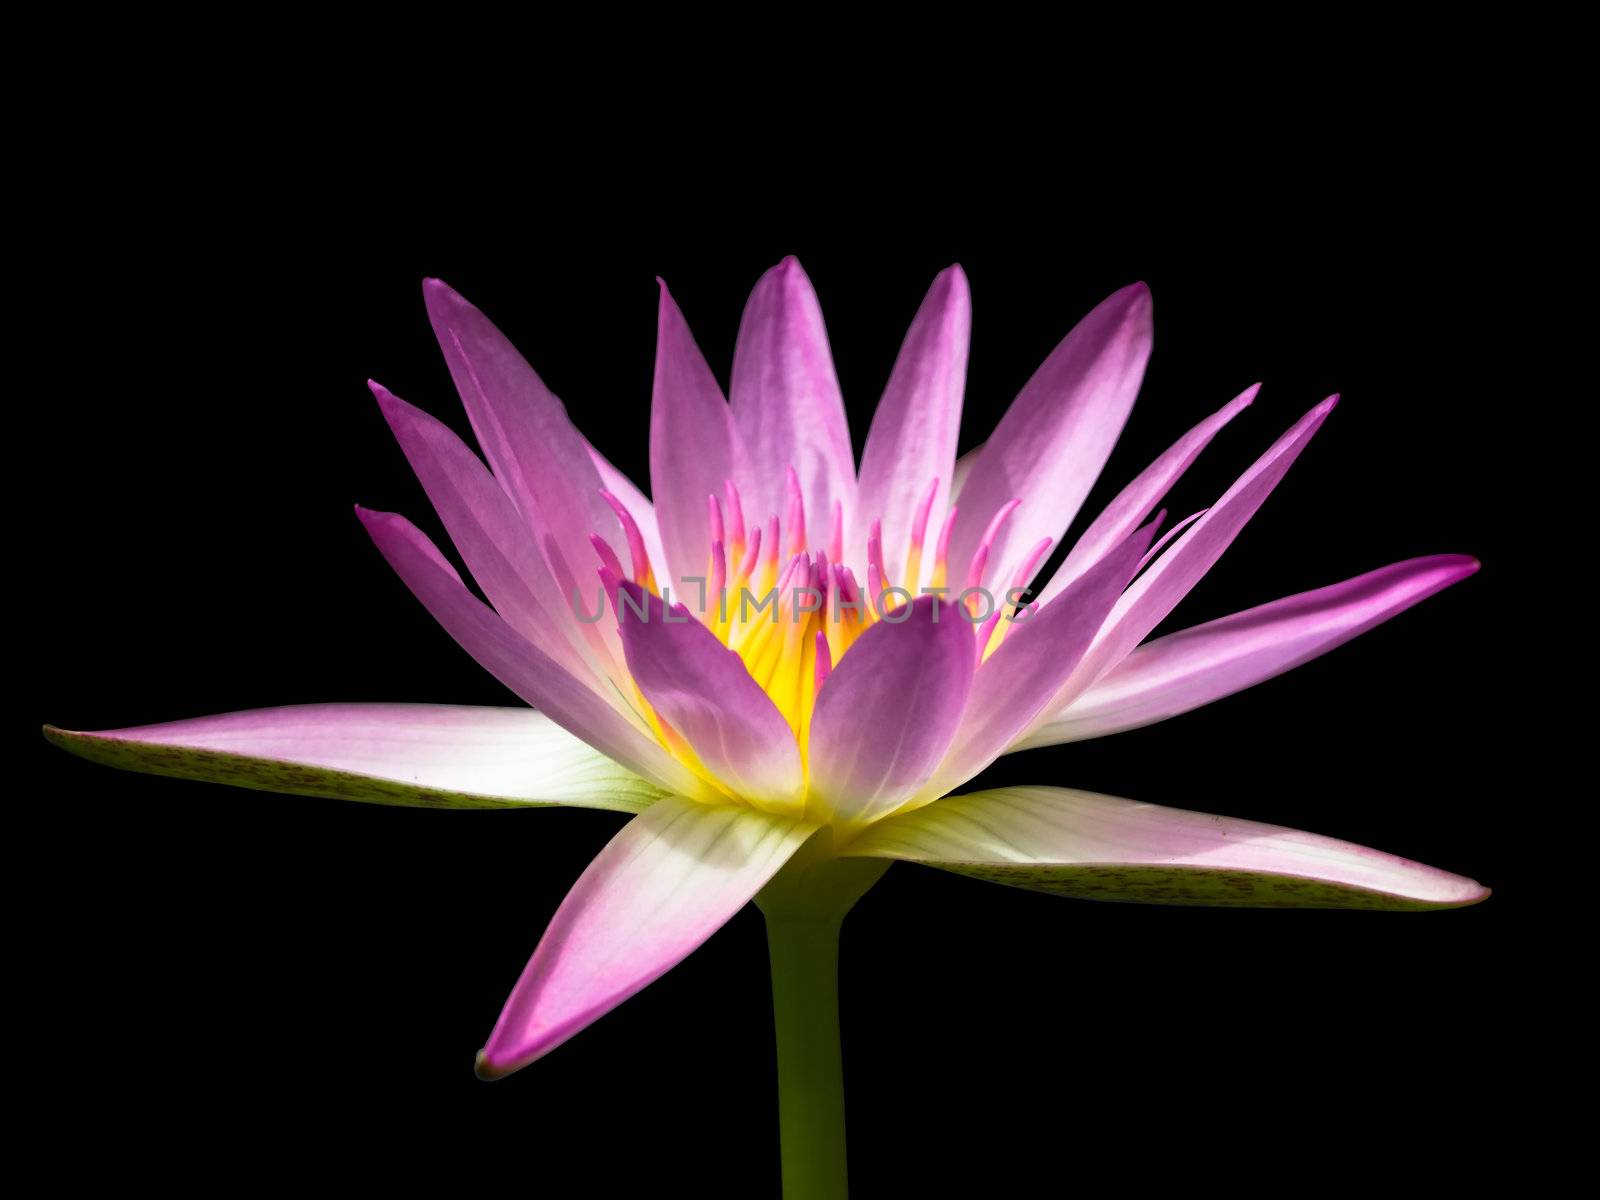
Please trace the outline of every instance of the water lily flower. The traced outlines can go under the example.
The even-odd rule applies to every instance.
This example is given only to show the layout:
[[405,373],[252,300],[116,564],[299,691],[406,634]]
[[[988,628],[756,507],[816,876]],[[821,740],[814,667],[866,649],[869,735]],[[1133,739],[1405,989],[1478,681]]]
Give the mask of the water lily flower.
[[116,767],[294,793],[441,807],[586,806],[631,814],[561,903],[478,1057],[479,1074],[499,1078],[543,1056],[682,960],[752,899],[767,916],[778,1027],[785,1186],[790,1195],[842,1195],[845,1168],[835,978],[840,920],[897,859],[1063,896],[1173,904],[1428,909],[1474,904],[1488,891],[1462,876],[1317,835],[1046,785],[956,793],[1001,754],[1124,731],[1177,716],[1305,663],[1474,572],[1479,564],[1459,554],[1416,558],[1147,641],[1250,520],[1333,410],[1336,396],[1311,407],[1208,508],[1160,533],[1162,498],[1208,444],[1257,394],[1251,387],[1197,424],[1106,505],[1046,581],[1038,573],[1078,513],[1130,414],[1152,345],[1151,297],[1143,284],[1122,288],[1083,317],[1034,373],[982,447],[957,460],[970,322],[969,284],[959,266],[940,273],[913,320],[856,464],[820,309],[808,277],[791,257],[760,278],[743,315],[726,400],[669,291],[660,290],[647,497],[582,438],[560,402],[486,316],[438,280],[424,285],[427,309],[487,465],[440,422],[374,383],[374,396],[484,600],[416,527],[398,514],[356,510],[382,555],[455,641],[531,707],[520,709],[394,704],[330,704],[260,710],[98,733],[47,731],[65,749]]

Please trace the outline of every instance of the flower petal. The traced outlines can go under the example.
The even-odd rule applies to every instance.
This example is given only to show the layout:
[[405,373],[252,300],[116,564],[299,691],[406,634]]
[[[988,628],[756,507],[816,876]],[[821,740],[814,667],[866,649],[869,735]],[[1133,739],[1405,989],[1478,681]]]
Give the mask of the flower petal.
[[621,675],[603,644],[587,645],[582,635],[585,628],[572,617],[571,598],[564,595],[539,548],[534,528],[518,512],[509,495],[472,452],[448,427],[374,383],[369,384],[384,416],[473,577],[498,613],[515,629],[572,674],[612,701],[617,691],[604,677]]
[[510,627],[505,621],[470,593],[429,540],[402,516],[357,508],[357,514],[385,558],[439,623],[475,660],[515,694],[595,749],[669,791],[692,796],[707,795],[710,790],[651,737],[641,716],[630,720]]
[[1076,741],[1145,726],[1191,710],[1259,683],[1316,658],[1478,570],[1477,560],[1461,555],[1436,555],[1397,563],[1328,587],[1295,595],[1157,639],[1141,646],[1050,721],[1025,737],[1014,749]]
[[[855,527],[847,542],[847,554],[865,544],[872,521],[881,518],[883,544],[893,556],[908,546],[915,513],[932,480],[939,480],[931,511],[943,514],[954,493],[953,480],[967,365],[971,322],[970,288],[960,265],[952,265],[936,277],[909,328],[872,421],[862,457]],[[903,560],[888,562],[890,577],[915,593],[924,580],[905,580]],[[931,570],[932,554],[924,557]]]
[[914,861],[994,882],[1079,898],[1170,904],[1246,907],[1425,909],[1463,906],[1486,899],[1489,890],[1469,879],[1350,843],[1279,827],[1060,788],[1020,786],[947,798],[933,805],[879,822],[842,853]]
[[703,805],[667,796],[626,825],[587,868],[559,908],[514,989],[479,1059],[479,1075],[494,1079],[521,1068],[556,1047],[687,957],[759,891],[816,829],[812,826],[744,807]]
[[1154,521],[1104,557],[1049,604],[1017,624],[978,670],[961,727],[938,771],[918,795],[919,802],[929,802],[964,783],[1005,752],[1046,707],[1092,643],[1098,630],[1135,571],[1155,531]]
[[735,348],[729,393],[732,415],[749,457],[751,493],[747,498],[753,514],[782,513],[786,470],[792,466],[798,476],[809,526],[826,531],[837,501],[848,519],[855,509],[855,467],[850,436],[820,307],[812,285],[797,260],[792,255],[765,273],[757,283],[744,310]]
[[1038,722],[1042,725],[1130,654],[1149,632],[1163,620],[1219,558],[1280,481],[1338,401],[1335,395],[1315,406],[1250,467],[1215,504],[1194,522],[1124,593],[1090,649]]
[[618,619],[627,661],[635,683],[662,720],[691,747],[709,773],[734,795],[760,807],[799,815],[803,808],[804,777],[797,743],[787,721],[749,673],[739,655],[728,649],[681,604],[668,609],[660,598],[625,580],[618,598]]
[[881,620],[862,635],[829,676],[817,697],[809,734],[811,795],[827,807],[838,824],[872,820],[896,807],[926,783],[944,756],[959,725],[974,675],[974,631],[956,606],[926,595],[915,600],[902,620]]
[[1150,291],[1141,283],[1118,291],[1091,311],[1052,352],[1019,393],[983,447],[962,486],[949,560],[953,580],[963,578],[993,516],[1015,497],[1023,503],[1001,527],[988,558],[988,581],[1009,573],[1029,549],[1046,537],[1059,541],[1103,467],[1134,403],[1152,344]]
[[1120,492],[1078,540],[1038,599],[1044,604],[1149,516],[1169,490],[1223,427],[1252,403],[1260,387],[1259,383],[1247,389],[1228,404],[1191,429]]
[[650,483],[667,563],[658,569],[658,580],[671,588],[673,599],[697,598],[708,575],[711,543],[707,497],[723,495],[725,481],[732,480],[744,487],[748,478],[744,448],[721,390],[665,284],[660,282],[658,329],[650,431]]
[[[633,482],[590,445],[588,451],[604,487],[623,505],[638,527],[653,571],[666,579],[667,561],[661,539],[657,518],[652,503]],[[621,545],[614,547],[620,553]]]
[[600,495],[601,480],[587,451],[587,443],[572,424],[565,409],[504,335],[478,310],[441,281],[432,278],[423,285],[428,314],[478,440],[496,476],[530,524],[538,531],[544,553],[563,558],[567,575],[576,580],[592,579],[594,556],[589,535],[598,533],[615,547],[620,545],[621,527]]
[[958,502],[965,483],[984,448],[984,444],[981,443],[956,460],[953,467],[949,501],[953,504]]
[[665,793],[532,710],[470,706],[368,703],[299,705],[231,713],[132,728],[85,733],[45,727],[49,741],[86,759],[123,769],[269,791],[398,805],[453,808],[506,808],[559,805],[640,812]]

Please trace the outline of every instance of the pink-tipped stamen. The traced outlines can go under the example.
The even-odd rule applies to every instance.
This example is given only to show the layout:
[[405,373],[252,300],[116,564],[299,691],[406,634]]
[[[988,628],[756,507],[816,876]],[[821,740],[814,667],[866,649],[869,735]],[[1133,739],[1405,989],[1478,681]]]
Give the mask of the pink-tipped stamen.
[[884,595],[885,587],[880,568],[874,563],[868,563],[868,578],[869,602],[875,615],[881,618],[892,606],[889,598]]
[[939,477],[935,477],[930,482],[915,512],[911,528],[905,566],[906,587],[914,591],[920,586],[921,564],[925,534],[932,507],[940,482]]
[[967,586],[978,586],[981,582],[982,569],[976,561],[981,554],[986,562],[991,548],[1003,523],[1021,504],[1020,498],[1013,498],[1004,504],[995,514],[983,534],[968,572],[969,580],[975,571],[979,578]]
[[881,520],[875,518],[870,528],[867,544],[867,552],[868,562],[877,567],[880,578],[888,579],[888,575],[884,563],[882,548],[882,539]]
[[832,654],[827,638],[822,630],[818,630],[815,635],[814,696],[819,693],[832,671]]
[[[1011,597],[1019,594],[1027,587],[1053,543],[1053,538],[1042,539],[1029,550],[1012,574],[1009,588],[981,630],[977,641],[979,666],[999,646],[1009,632],[1019,605],[1011,602]],[[1007,622],[1001,625],[1003,618]]]
[[767,528],[767,564],[776,571],[780,558],[780,522],[778,517],[774,515],[769,520]]
[[727,565],[727,557],[724,542],[720,539],[713,541],[711,555],[711,595],[719,613],[726,613]]
[[601,565],[614,574],[620,579],[624,574],[621,564],[615,552],[600,534],[590,534],[590,541],[600,559]]
[[597,572],[603,588],[611,607],[613,617],[620,622],[621,618],[621,612],[619,600],[619,593],[621,589],[621,578],[618,573],[607,567],[602,566]]
[[719,499],[714,495],[708,495],[707,501],[708,509],[708,521],[711,541],[726,543],[723,515]]
[[935,588],[941,588],[945,586],[948,575],[948,550],[959,509],[953,505],[948,511],[940,531],[936,546],[935,566],[931,586]]
[[742,583],[751,579],[758,563],[762,541],[762,529],[757,526],[750,530],[751,539],[738,568],[738,580]]
[[[963,585],[963,593],[976,593],[981,591],[981,585],[990,552],[990,544],[982,543],[975,552]],[[978,609],[977,603],[980,597],[976,594],[969,594],[964,602],[970,614],[976,616]]]
[[599,492],[616,515],[622,527],[628,547],[633,571],[632,581],[642,586],[653,589],[653,578],[652,567],[639,529],[631,514],[615,495],[603,489]]
[[975,644],[976,661],[975,666],[981,666],[988,653],[988,649],[1002,618],[1002,610],[997,608],[995,612],[986,620],[978,632]]
[[1047,554],[1053,542],[1052,538],[1047,537],[1040,540],[1024,557],[1012,576],[1008,594],[1027,587]]
[[860,588],[852,570],[847,566],[835,566],[835,573],[838,579],[840,594],[844,603],[850,606],[847,612],[852,619],[861,620],[864,616]]
[[790,552],[795,554],[806,549],[806,535],[804,501],[795,469],[791,466],[786,468],[785,484],[787,496],[786,512],[784,522],[790,532]]
[[[724,501],[726,506],[727,526],[727,540],[732,556],[737,557],[743,553],[746,541],[746,529],[740,496],[732,479],[724,481]],[[759,533],[759,529],[751,532]]]

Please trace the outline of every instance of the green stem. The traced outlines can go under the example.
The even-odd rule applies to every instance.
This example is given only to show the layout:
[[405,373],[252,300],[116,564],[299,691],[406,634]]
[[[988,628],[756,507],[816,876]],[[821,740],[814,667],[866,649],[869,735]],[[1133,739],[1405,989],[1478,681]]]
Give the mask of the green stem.
[[783,1192],[785,1200],[842,1200],[847,1194],[844,1099],[837,988],[838,937],[842,918],[814,920],[767,917],[777,1041]]
[[838,947],[844,916],[889,867],[885,860],[826,858],[827,839],[819,839],[779,874],[757,898],[767,923],[777,1043],[783,1193],[785,1200],[844,1200],[848,1193],[843,1078],[838,1006]]

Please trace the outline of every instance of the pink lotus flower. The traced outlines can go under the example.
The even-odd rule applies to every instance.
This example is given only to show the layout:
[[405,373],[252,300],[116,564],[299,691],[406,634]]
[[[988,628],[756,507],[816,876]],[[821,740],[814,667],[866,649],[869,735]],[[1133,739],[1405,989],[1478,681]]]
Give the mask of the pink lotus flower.
[[982,448],[956,460],[970,317],[967,280],[958,266],[940,274],[913,321],[856,465],[815,293],[792,258],[761,278],[743,315],[726,402],[667,289],[661,290],[650,446],[652,503],[587,443],[531,368],[484,316],[439,281],[425,284],[426,305],[488,466],[438,421],[373,384],[382,410],[488,604],[474,596],[443,554],[403,516],[357,509],[377,547],[438,622],[531,709],[385,704],[313,705],[238,713],[100,733],[46,732],[69,751],[118,767],[274,790],[389,803],[468,807],[578,805],[636,814],[590,864],[555,915],[479,1056],[479,1073],[498,1078],[545,1054],[682,960],[752,898],[768,917],[778,1021],[786,1189],[827,1195],[843,1187],[843,1133],[834,982],[839,921],[896,859],[1065,896],[1185,904],[1431,909],[1473,904],[1488,892],[1470,879],[1320,836],[1049,786],[950,795],[1004,753],[1134,729],[1199,707],[1310,660],[1478,569],[1463,555],[1421,557],[1146,642],[1255,513],[1335,406],[1330,396],[1293,425],[1212,506],[1157,536],[1159,501],[1218,432],[1254,399],[1253,387],[1203,420],[1115,496],[1044,583],[1034,576],[1079,510],[1129,416],[1151,347],[1151,298],[1142,284],[1112,294],[1070,332],[1034,374]]

